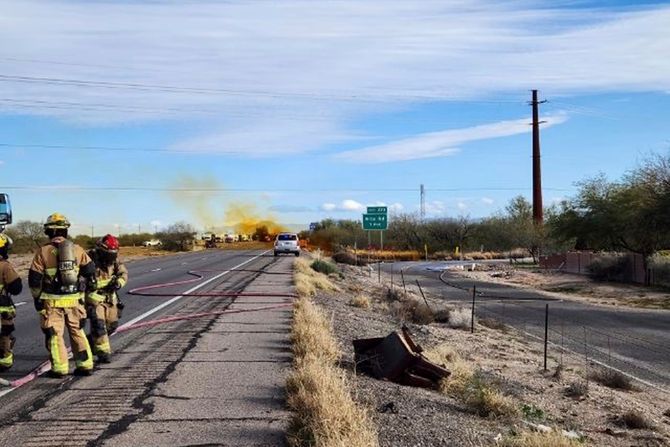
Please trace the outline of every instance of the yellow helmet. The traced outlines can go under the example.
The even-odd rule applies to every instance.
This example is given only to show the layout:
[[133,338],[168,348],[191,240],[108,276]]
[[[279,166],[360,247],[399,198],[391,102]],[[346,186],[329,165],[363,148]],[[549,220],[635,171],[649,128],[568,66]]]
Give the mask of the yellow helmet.
[[59,213],[52,213],[47,219],[44,225],[44,229],[66,229],[70,227],[70,223],[68,219],[63,215]]
[[13,242],[11,238],[3,233],[0,233],[0,251],[1,249],[5,249],[7,250],[11,249]]

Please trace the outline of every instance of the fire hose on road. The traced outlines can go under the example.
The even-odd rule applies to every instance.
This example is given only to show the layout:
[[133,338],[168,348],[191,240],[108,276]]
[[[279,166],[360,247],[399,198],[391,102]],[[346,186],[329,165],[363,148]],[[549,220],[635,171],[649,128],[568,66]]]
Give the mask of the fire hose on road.
[[[245,309],[230,309],[202,312],[190,314],[168,316],[148,321],[129,323],[120,326],[111,336],[137,329],[151,327],[169,323],[223,315],[278,309],[292,306],[297,295],[289,293],[212,291],[203,293],[197,292],[185,292],[177,295],[181,297],[205,297],[224,298],[253,297],[284,298],[280,303]],[[204,269],[188,271],[187,274],[194,277],[189,279],[156,284],[134,288],[129,291],[128,295],[150,297],[174,297],[176,293],[156,292],[154,290],[190,284],[206,279],[204,273],[235,273],[242,272],[269,275],[292,275],[292,272],[267,272],[262,269],[233,269],[224,271]],[[11,381],[0,378],[0,386],[18,388],[30,382],[50,370],[50,361],[45,361],[24,377]],[[70,349],[67,354],[71,354]]]

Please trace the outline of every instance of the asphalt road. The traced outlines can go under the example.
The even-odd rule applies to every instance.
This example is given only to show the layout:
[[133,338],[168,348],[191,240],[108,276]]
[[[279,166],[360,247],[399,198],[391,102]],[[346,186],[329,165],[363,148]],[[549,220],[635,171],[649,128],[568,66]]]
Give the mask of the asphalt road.
[[399,270],[404,269],[406,283],[415,287],[415,278],[434,296],[442,298],[446,301],[460,303],[470,308],[472,304],[472,286],[476,287],[475,307],[477,316],[494,318],[527,333],[532,338],[542,340],[544,336],[545,308],[549,304],[549,355],[558,359],[561,352],[585,363],[600,362],[643,380],[670,393],[670,312],[666,310],[638,309],[595,305],[568,300],[557,300],[530,290],[491,282],[476,281],[445,271],[430,270],[444,267],[446,263],[406,263],[384,264],[382,270],[390,274],[393,269],[397,285],[400,279]]
[[[128,290],[142,286],[194,278],[185,273],[189,270],[212,270],[225,271],[263,252],[261,251],[235,251],[210,250],[189,253],[148,258],[131,262],[126,265],[129,271],[129,283],[120,292],[121,299],[126,305],[121,323],[130,321],[170,299],[165,297],[147,297],[127,295]],[[33,306],[33,302],[26,284],[23,293],[13,299],[17,305],[16,329],[14,334],[17,340],[14,350],[15,364],[11,370],[0,375],[3,379],[12,380],[22,377],[49,358],[45,347],[44,336],[39,327],[38,315]],[[195,285],[191,284],[160,289],[161,293],[172,293],[176,296]],[[164,314],[169,314],[172,309],[180,304],[176,303],[154,314],[151,318]],[[113,345],[129,335],[121,334],[112,340]],[[217,272],[206,272],[205,279],[215,276]]]

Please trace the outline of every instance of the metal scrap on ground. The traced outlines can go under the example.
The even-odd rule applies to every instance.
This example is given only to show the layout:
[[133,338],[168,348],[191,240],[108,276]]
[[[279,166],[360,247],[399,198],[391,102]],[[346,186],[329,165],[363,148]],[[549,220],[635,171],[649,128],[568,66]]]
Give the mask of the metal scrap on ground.
[[401,332],[395,331],[385,337],[353,340],[355,359],[357,367],[379,379],[384,379],[406,385],[430,388],[438,388],[440,381],[452,374],[448,370],[427,360],[422,354],[422,348],[413,342],[406,327],[403,327]]

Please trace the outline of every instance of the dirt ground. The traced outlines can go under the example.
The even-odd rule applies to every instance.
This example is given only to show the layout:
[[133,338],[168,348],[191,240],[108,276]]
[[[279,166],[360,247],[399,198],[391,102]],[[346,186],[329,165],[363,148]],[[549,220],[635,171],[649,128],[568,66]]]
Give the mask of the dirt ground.
[[453,271],[463,276],[479,280],[513,285],[537,290],[549,296],[564,299],[588,302],[593,304],[664,309],[670,309],[670,291],[666,289],[652,288],[639,285],[608,282],[599,282],[592,280],[587,276],[560,272],[535,269],[519,268],[508,265],[496,265],[492,267],[478,265],[477,269],[482,268],[487,270],[466,271],[458,270]]
[[[559,376],[553,377],[560,359],[552,359],[549,372],[543,372],[539,360],[542,347],[521,337],[511,329],[505,327],[494,329],[478,324],[474,334],[439,323],[424,325],[408,324],[415,340],[427,350],[445,344],[455,349],[460,356],[493,380],[504,394],[510,397],[521,410],[522,416],[509,419],[478,416],[460,402],[436,391],[409,387],[375,379],[356,373],[351,343],[353,339],[385,336],[403,325],[391,315],[386,290],[377,285],[376,280],[361,267],[341,266],[344,278],[332,276],[342,292],[319,292],[315,300],[332,318],[336,334],[345,354],[341,365],[350,379],[355,399],[369,410],[378,428],[381,446],[496,446],[499,439],[533,428],[529,424],[539,424],[559,430],[571,431],[583,437],[583,445],[624,446],[670,446],[670,396],[647,389],[624,391],[611,389],[585,379],[585,364],[572,364],[566,358]],[[653,425],[654,429],[625,429],[616,419],[630,410],[640,411]],[[589,385],[586,397],[574,398],[566,396],[566,388],[576,383]],[[372,305],[368,308],[354,307],[349,303],[352,297],[362,294],[368,296]],[[429,297],[430,306],[439,307],[439,302]]]

